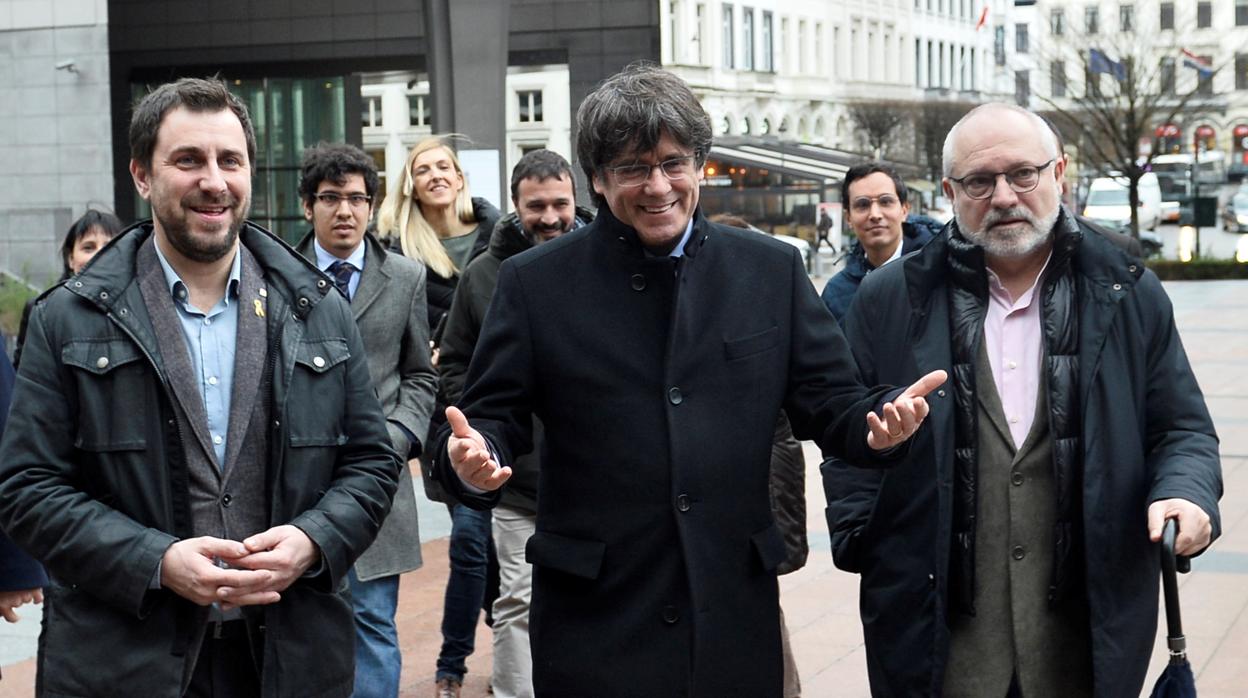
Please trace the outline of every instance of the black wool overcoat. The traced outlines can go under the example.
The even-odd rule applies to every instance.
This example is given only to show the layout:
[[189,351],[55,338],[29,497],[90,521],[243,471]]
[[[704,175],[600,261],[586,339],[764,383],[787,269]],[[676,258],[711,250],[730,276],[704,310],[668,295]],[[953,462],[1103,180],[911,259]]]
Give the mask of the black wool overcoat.
[[[592,224],[505,261],[469,372],[461,407],[507,462],[530,448],[529,414],[545,424],[536,531],[526,552],[535,567],[531,619],[535,688],[540,696],[779,696],[782,688],[776,569],[787,553],[769,508],[768,477],[772,438],[779,411],[785,407],[797,435],[856,462],[877,462],[867,453],[865,416],[884,392],[861,387],[847,343],[813,288],[794,249],[764,235],[709,223],[698,213],[682,258],[648,256],[634,232],[603,207]],[[498,497],[460,494],[469,505],[488,506]],[[460,488],[442,447],[443,479]]]

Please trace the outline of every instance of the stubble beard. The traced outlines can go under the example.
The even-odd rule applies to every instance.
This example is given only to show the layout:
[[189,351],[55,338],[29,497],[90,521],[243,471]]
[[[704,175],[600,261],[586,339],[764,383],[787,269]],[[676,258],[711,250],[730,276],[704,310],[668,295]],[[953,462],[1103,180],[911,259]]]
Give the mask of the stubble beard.
[[[153,216],[160,225],[170,245],[182,256],[197,263],[211,263],[219,260],[234,249],[240,230],[249,208],[249,202],[241,202],[232,196],[227,195],[224,202],[203,202],[192,200],[182,200],[182,216],[170,207],[153,204],[152,208]],[[232,213],[225,236],[219,238],[212,234],[220,229],[206,229],[207,235],[202,233],[198,235],[191,234],[187,220],[190,207],[204,203],[226,206]]]
[[[1035,216],[1030,210],[1022,206],[1016,206],[1006,209],[991,209],[985,216],[979,230],[963,229],[963,234],[970,242],[983,248],[987,256],[1003,259],[1019,259],[1024,258],[1035,252],[1051,240],[1053,228],[1058,218],[1060,207],[1055,205],[1050,213],[1040,217]],[[1008,231],[993,228],[1000,221],[1013,218],[1022,218],[1028,223],[1018,231]]]

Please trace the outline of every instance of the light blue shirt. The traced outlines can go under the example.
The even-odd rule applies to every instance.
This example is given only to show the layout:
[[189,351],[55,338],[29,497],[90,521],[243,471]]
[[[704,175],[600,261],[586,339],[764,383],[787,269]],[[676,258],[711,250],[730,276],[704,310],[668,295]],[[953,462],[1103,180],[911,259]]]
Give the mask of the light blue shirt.
[[203,400],[207,421],[209,439],[214,449],[218,467],[224,468],[232,391],[238,318],[238,304],[230,301],[237,298],[241,277],[241,255],[236,251],[225,294],[206,314],[190,304],[187,287],[160,251],[159,245],[154,246],[177,311],[195,375],[199,377],[199,392]]
[[335,261],[342,261],[352,264],[355,268],[348,283],[348,300],[353,299],[359,284],[365,260],[365,245],[362,239],[361,242],[348,258],[342,259],[328,252],[314,239],[314,247],[317,265],[321,271],[328,273],[328,269]]
[[691,236],[693,225],[693,218],[691,217],[688,223],[685,231],[681,239],[668,256],[679,258],[683,256],[685,247]]

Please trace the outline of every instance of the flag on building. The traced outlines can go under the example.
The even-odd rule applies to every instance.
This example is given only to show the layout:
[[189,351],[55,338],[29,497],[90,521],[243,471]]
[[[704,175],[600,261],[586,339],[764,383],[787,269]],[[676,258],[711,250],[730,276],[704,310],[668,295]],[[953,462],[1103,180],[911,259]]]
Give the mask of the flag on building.
[[1212,76],[1213,70],[1210,60],[1206,57],[1196,55],[1187,49],[1183,48],[1181,52],[1184,58],[1184,64],[1185,66],[1196,70],[1201,78],[1208,78]]
[[1112,60],[1104,53],[1097,49],[1093,48],[1089,50],[1088,69],[1090,73],[1104,73],[1113,75],[1120,82],[1126,80],[1126,66],[1121,62]]
[[986,24],[987,19],[989,10],[989,8],[986,4],[982,9],[980,14],[976,25],[975,30],[978,31],[983,28]]

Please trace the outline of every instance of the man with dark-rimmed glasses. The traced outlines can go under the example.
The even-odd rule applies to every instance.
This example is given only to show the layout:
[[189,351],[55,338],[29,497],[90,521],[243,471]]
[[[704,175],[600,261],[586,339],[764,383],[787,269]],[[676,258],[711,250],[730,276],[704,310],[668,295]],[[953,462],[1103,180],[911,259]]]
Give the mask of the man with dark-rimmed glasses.
[[527,543],[527,558],[534,566],[530,635],[537,696],[742,696],[778,698],[783,686],[775,567],[787,556],[784,541],[772,518],[767,487],[772,438],[781,407],[789,414],[795,433],[852,462],[881,466],[891,461],[875,451],[899,445],[916,431],[928,408],[924,396],[945,379],[940,372],[920,380],[875,414],[887,391],[860,386],[842,335],[816,294],[796,251],[763,235],[708,222],[698,207],[698,189],[711,143],[710,119],[684,81],[656,67],[637,64],[610,78],[583,101],[578,113],[577,152],[599,211],[593,223],[504,261],[458,408],[448,409],[451,434],[439,472],[468,506],[492,506],[516,456],[530,448],[530,414],[546,425],[535,533]]
[[1155,275],[1100,235],[1086,233],[1059,203],[1064,162],[1051,129],[1038,116],[1012,105],[991,104],[974,109],[951,129],[943,150],[944,192],[953,201],[956,220],[922,250],[867,277],[851,308],[845,328],[865,382],[900,382],[938,368],[951,373],[948,399],[933,401],[929,428],[919,434],[907,460],[883,477],[862,469],[825,482],[834,559],[840,568],[861,573],[861,607],[872,691],[876,695],[1021,696],[1138,696],[1156,635],[1158,560],[1155,546],[1166,518],[1179,520],[1181,554],[1198,554],[1218,535],[1221,478],[1216,435],[1174,325],[1170,304]]

